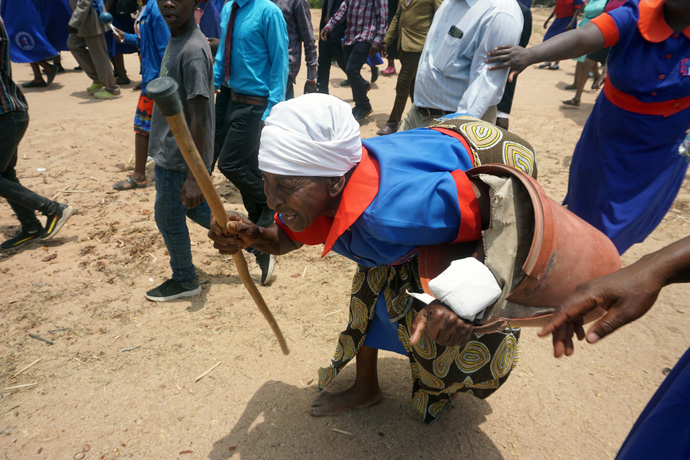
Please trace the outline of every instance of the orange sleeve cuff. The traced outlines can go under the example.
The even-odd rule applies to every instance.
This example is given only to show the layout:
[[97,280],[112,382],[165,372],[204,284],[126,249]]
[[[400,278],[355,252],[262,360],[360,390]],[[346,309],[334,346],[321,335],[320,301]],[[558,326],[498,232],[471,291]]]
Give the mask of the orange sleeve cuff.
[[613,46],[618,42],[619,38],[619,31],[617,26],[615,22],[611,16],[607,13],[604,13],[599,16],[591,20],[590,22],[597,26],[601,31],[604,36],[605,42],[605,47],[609,47]]
[[457,237],[454,242],[465,242],[478,240],[481,236],[481,217],[478,204],[474,190],[469,179],[463,171],[457,170],[451,173],[456,184],[458,196],[458,203],[460,211],[461,221]]

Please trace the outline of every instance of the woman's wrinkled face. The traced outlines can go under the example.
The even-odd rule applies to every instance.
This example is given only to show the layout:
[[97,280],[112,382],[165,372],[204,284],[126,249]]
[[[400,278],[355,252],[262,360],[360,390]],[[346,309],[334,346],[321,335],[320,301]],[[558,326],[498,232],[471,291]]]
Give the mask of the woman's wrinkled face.
[[329,191],[329,182],[327,178],[322,178],[291,176],[283,176],[264,172],[263,175],[264,189],[267,199],[268,207],[280,214],[282,222],[293,231],[298,232],[304,231],[308,227],[319,217],[327,212],[330,200]]

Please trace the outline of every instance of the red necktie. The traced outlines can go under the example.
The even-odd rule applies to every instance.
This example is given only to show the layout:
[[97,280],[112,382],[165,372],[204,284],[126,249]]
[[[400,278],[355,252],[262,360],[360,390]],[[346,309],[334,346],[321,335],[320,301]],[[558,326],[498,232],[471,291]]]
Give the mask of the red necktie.
[[234,24],[237,11],[239,9],[239,5],[237,0],[235,0],[232,6],[231,13],[228,23],[225,42],[225,54],[224,58],[225,70],[225,77],[224,82],[228,82],[231,70],[231,60],[232,40]]

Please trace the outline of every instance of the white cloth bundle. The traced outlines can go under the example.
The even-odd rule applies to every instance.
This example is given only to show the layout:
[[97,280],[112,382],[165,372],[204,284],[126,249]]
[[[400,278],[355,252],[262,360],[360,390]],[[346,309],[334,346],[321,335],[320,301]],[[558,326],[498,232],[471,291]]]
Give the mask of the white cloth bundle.
[[501,295],[502,291],[500,286],[491,272],[486,266],[473,257],[453,261],[448,268],[435,278],[429,281],[429,289],[433,295],[414,293],[407,291],[409,295],[427,304],[434,300],[434,297],[450,308],[460,317],[468,321],[473,321],[477,318],[481,318],[485,309],[496,301]]
[[352,115],[351,106],[336,97],[318,93],[304,95],[275,105],[266,121],[260,139],[259,158],[259,169],[264,172],[281,175],[296,176],[337,177],[343,175],[360,162],[362,154],[362,145],[360,136],[359,125]]

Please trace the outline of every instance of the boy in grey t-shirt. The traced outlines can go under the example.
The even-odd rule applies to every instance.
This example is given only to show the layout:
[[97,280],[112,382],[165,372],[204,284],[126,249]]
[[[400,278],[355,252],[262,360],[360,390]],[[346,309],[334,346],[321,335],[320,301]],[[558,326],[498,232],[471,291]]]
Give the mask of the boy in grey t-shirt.
[[[146,293],[146,298],[152,301],[165,301],[198,295],[201,291],[192,260],[190,240],[186,221],[186,217],[209,229],[211,212],[195,179],[190,173],[164,117],[154,104],[148,152],[155,160],[155,180],[156,186],[155,219],[169,252],[172,278]],[[206,165],[210,169],[213,157],[214,109],[214,90],[211,52],[207,40],[196,24],[193,13],[198,4],[198,0],[157,0],[159,8],[171,32],[171,37],[161,64],[160,76],[169,76],[177,81],[186,119],[194,142]]]

